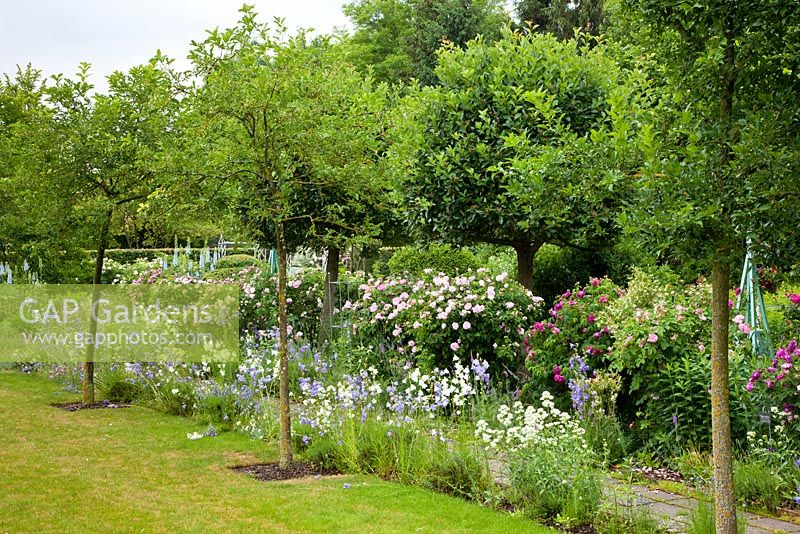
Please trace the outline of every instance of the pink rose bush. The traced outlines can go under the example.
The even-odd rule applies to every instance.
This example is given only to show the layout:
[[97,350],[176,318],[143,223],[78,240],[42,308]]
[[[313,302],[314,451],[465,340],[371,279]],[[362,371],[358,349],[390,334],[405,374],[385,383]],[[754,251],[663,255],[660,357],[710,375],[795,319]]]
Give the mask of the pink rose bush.
[[578,286],[562,294],[551,307],[546,318],[533,324],[525,339],[526,365],[534,381],[544,379],[559,384],[565,384],[565,379],[562,370],[568,368],[569,361],[576,353],[583,356],[593,368],[600,367],[613,342],[610,329],[600,324],[597,319],[601,312],[621,295],[622,291],[608,278],[593,278],[587,286]]
[[453,277],[428,272],[420,279],[397,277],[370,279],[359,287],[360,298],[343,306],[351,322],[352,334],[360,343],[395,353],[400,359],[411,359],[428,369],[436,367],[443,369],[451,365],[455,355],[466,359],[480,357],[489,362],[492,375],[501,376],[516,372],[523,359],[523,340],[529,327],[541,313],[541,299],[523,288],[505,273],[493,276],[482,270]]

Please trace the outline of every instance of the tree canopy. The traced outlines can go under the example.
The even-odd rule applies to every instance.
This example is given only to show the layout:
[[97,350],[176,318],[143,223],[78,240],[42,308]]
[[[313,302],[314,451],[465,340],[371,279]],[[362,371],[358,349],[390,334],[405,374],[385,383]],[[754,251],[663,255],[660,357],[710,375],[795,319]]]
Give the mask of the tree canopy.
[[552,35],[526,34],[507,30],[501,39],[491,44],[479,38],[462,49],[451,47],[441,53],[436,73],[441,86],[420,90],[413,99],[416,108],[415,125],[408,134],[416,151],[410,164],[412,171],[403,184],[410,224],[428,236],[458,242],[484,242],[512,246],[517,250],[520,281],[529,288],[532,256],[544,242],[577,245],[608,236],[614,225],[614,206],[619,202],[621,175],[613,169],[625,163],[613,160],[625,152],[626,129],[615,130],[615,119],[621,119],[628,95],[622,75],[600,46],[592,49],[573,40],[559,41]]

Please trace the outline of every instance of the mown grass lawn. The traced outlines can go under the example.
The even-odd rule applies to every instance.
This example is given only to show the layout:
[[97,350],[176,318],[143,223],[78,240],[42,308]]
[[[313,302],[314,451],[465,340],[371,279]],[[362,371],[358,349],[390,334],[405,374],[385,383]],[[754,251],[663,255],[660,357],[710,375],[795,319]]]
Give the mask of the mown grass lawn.
[[232,432],[196,441],[187,440],[186,433],[204,429],[187,419],[165,415],[140,407],[111,410],[88,410],[71,413],[53,408],[48,403],[78,400],[74,396],[61,391],[58,385],[37,376],[0,371],[0,532],[320,532],[550,532],[533,522],[419,488],[390,483],[369,476],[348,476],[265,483],[228,470],[230,466],[275,460],[275,447]]

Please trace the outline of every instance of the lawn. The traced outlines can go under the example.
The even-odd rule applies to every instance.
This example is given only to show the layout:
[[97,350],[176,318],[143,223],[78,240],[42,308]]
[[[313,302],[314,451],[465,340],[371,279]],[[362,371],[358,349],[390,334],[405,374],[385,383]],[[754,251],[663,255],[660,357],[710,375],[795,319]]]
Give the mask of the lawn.
[[204,429],[188,419],[161,414],[141,407],[115,410],[88,410],[71,413],[53,408],[48,403],[78,400],[40,376],[0,371],[0,532],[177,532],[182,531],[275,532],[550,532],[534,522],[419,488],[390,483],[368,476],[348,476],[265,483],[228,470],[230,466],[275,460],[275,447],[234,432],[190,442],[185,434]]

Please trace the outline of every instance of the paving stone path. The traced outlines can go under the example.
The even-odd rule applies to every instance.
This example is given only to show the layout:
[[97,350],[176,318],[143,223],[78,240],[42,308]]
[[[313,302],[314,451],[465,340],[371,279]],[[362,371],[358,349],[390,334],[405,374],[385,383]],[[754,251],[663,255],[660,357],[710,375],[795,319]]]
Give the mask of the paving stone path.
[[[681,533],[686,531],[690,515],[697,504],[696,500],[685,496],[671,493],[662,490],[652,489],[640,484],[628,483],[609,478],[605,497],[608,502],[615,503],[620,506],[647,506],[653,515],[672,532]],[[756,515],[751,513],[744,513],[743,517],[746,522],[745,534],[800,534],[800,524],[778,519]],[[498,484],[508,484],[503,463],[497,460],[489,460],[490,469],[495,479]]]
[[[685,532],[689,516],[697,504],[695,499],[690,498],[637,484],[630,484],[609,479],[607,498],[625,506],[647,506],[656,517],[671,530],[675,532]],[[749,534],[800,534],[800,524],[773,518],[760,516],[744,512],[743,517],[747,524],[745,532]]]

